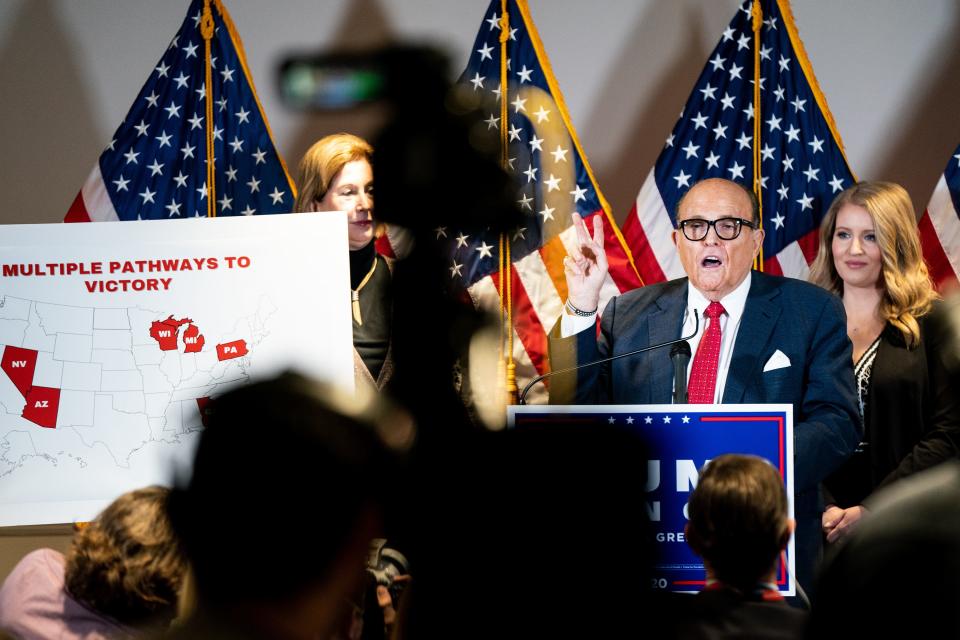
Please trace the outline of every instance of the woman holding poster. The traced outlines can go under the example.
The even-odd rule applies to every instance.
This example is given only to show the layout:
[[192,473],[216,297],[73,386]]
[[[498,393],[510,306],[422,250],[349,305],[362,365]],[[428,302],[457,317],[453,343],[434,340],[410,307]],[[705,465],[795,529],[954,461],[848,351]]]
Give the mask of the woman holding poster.
[[353,321],[354,367],[357,385],[368,384],[380,389],[389,381],[393,370],[390,335],[392,304],[390,264],[376,252],[374,241],[376,226],[373,217],[373,179],[371,161],[373,149],[365,140],[351,134],[339,133],[322,138],[307,151],[299,165],[298,196],[295,205],[296,212],[327,211],[345,211],[348,216],[348,239],[350,251],[351,301]]
[[899,185],[886,182],[860,182],[839,194],[821,223],[819,252],[811,271],[810,280],[842,297],[847,319],[847,332],[851,341],[864,438],[854,455],[824,484],[828,492],[822,526],[828,542],[838,541],[853,531],[865,511],[862,502],[878,488],[956,456],[960,442],[960,407],[943,360],[949,333],[936,309],[938,296],[932,286],[922,256],[913,205],[907,192]]

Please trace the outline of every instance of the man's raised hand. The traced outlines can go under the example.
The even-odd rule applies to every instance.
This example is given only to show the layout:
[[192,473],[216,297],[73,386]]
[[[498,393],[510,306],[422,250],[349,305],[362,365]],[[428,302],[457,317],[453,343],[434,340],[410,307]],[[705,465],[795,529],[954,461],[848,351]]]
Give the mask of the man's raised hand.
[[604,249],[602,215],[596,215],[593,220],[593,237],[591,238],[583,219],[577,212],[571,214],[577,236],[575,249],[564,260],[564,266],[569,302],[578,309],[589,312],[598,309],[600,292],[608,271],[608,265]]

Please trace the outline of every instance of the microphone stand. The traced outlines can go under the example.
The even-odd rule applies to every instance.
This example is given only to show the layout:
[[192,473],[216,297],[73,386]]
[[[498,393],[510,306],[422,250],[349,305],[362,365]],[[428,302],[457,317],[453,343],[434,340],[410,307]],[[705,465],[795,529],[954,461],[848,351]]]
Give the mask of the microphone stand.
[[695,327],[690,335],[673,340],[653,345],[643,348],[586,363],[553,371],[537,376],[525,386],[520,395],[518,405],[525,405],[525,398],[529,390],[537,383],[549,377],[560,374],[571,372],[576,370],[609,362],[622,358],[635,355],[656,349],[672,345],[692,338],[699,332],[699,315],[696,309],[693,310],[695,321]]
[[687,381],[686,375],[691,356],[691,349],[689,343],[684,340],[673,345],[670,352],[670,356],[674,369],[674,381],[673,404],[686,404],[688,400]]

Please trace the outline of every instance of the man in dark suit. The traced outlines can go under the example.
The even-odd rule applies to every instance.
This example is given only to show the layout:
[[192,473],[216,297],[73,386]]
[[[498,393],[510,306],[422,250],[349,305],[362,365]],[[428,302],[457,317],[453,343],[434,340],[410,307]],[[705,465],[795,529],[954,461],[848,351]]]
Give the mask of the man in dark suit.
[[[607,268],[602,241],[602,220],[595,218],[593,239],[577,215],[578,250],[564,261],[569,295],[563,316],[551,336],[552,368],[586,362],[689,335],[695,325],[694,310],[701,319],[699,333],[689,341],[693,353],[688,382],[690,403],[785,403],[794,406],[795,512],[797,519],[797,578],[808,589],[821,551],[820,518],[823,506],[818,485],[856,449],[860,434],[849,339],[841,300],[809,283],[750,271],[764,239],[755,196],[743,187],[727,180],[709,179],[695,184],[679,202],[673,239],[687,277],[644,287],[610,299],[601,318],[599,337],[595,330],[595,317]],[[672,403],[673,373],[666,349],[655,351],[578,371],[571,390],[570,380],[553,382],[550,402],[649,404]]]

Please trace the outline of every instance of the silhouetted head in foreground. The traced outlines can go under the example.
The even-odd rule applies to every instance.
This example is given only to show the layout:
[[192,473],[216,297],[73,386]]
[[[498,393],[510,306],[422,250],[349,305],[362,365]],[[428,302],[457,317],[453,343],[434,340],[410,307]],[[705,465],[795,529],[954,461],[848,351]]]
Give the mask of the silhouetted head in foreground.
[[957,637],[960,633],[960,525],[960,463],[949,462],[899,481],[867,502],[871,514],[841,547],[826,560],[820,581],[818,602],[812,611],[808,638],[888,637]]
[[384,487],[393,465],[377,421],[363,400],[345,396],[291,373],[237,389],[211,401],[206,430],[201,434],[190,482],[174,490],[169,505],[171,519],[193,566],[199,609],[262,636],[297,637],[326,632],[339,620],[350,598],[362,585],[364,562],[370,540],[380,531],[385,509]]

